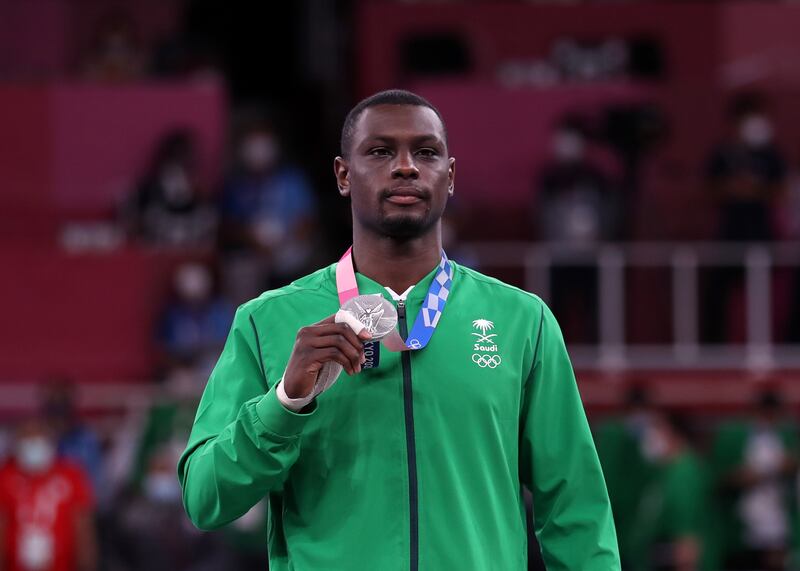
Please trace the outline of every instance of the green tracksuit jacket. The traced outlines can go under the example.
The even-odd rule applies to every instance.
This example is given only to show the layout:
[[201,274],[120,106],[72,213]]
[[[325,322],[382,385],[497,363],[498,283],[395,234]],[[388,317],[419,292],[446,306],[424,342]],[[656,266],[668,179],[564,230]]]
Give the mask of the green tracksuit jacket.
[[[427,348],[400,354],[382,350],[379,367],[341,378],[303,413],[292,413],[279,402],[273,389],[288,362],[298,329],[337,312],[335,264],[240,306],[226,345],[205,389],[189,441],[178,467],[186,511],[196,526],[206,529],[217,528],[239,517],[266,495],[269,499],[268,549],[272,571],[371,570],[433,570],[520,571],[527,568],[526,529],[521,484],[533,492],[536,530],[548,571],[612,571],[620,569],[615,534],[606,488],[563,339],[553,315],[538,297],[454,263],[454,279],[444,312]],[[431,271],[398,306],[401,334],[411,327],[434,276]],[[388,292],[377,283],[357,273],[360,294]]]

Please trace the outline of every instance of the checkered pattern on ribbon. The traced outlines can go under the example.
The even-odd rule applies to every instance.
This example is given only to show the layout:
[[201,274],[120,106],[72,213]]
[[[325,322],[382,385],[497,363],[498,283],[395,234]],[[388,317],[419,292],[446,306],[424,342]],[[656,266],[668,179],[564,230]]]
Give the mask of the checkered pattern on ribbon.
[[434,277],[412,328],[405,343],[408,348],[414,350],[419,350],[427,345],[441,317],[451,289],[453,277],[453,268],[443,250],[438,272]]
[[[418,350],[424,348],[430,340],[442,314],[452,286],[453,274],[453,267],[443,250],[439,268],[431,283],[429,290],[417,315],[410,333],[406,341],[398,340],[401,348],[405,344],[405,350]],[[342,257],[336,267],[336,277],[337,289],[341,306],[350,298],[359,295],[352,258],[352,246]],[[375,350],[379,349],[379,343],[374,343]]]
[[422,307],[422,312],[423,322],[426,327],[436,327],[441,316],[449,293],[452,282],[453,272],[452,266],[449,261],[443,253],[442,259],[439,266],[440,270],[434,278],[428,293]]

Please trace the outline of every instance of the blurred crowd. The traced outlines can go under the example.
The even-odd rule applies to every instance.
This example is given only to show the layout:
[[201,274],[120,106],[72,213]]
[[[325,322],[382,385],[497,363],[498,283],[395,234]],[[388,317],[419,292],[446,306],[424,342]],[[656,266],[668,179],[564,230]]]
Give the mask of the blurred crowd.
[[[66,379],[52,379],[42,385],[37,414],[22,421],[5,439],[3,466],[0,470],[0,528],[6,569],[25,571],[73,569],[92,571],[266,569],[266,509],[263,502],[235,522],[216,532],[198,532],[184,514],[175,466],[191,427],[199,395],[191,372],[173,373],[149,407],[122,419],[116,429],[104,435],[79,417],[77,387]],[[800,431],[778,387],[765,384],[754,394],[754,403],[742,415],[694,416],[655,405],[645,383],[631,383],[619,413],[593,419],[593,429],[613,508],[624,569],[648,571],[775,571],[800,568]],[[541,564],[532,550],[531,569]]]
[[6,434],[0,478],[0,568],[11,571],[184,570],[266,569],[266,512],[263,503],[222,531],[212,533],[197,531],[185,515],[174,467],[187,439],[199,397],[195,381],[188,371],[174,372],[149,407],[121,419],[118,429],[104,435],[80,418],[77,409],[76,386],[67,379],[52,379],[43,384],[37,413],[19,422],[11,433]]
[[711,422],[654,406],[644,386],[633,385],[629,391],[623,413],[596,423],[594,432],[612,503],[624,568],[648,570],[780,570],[800,568],[800,528],[798,494],[800,487],[798,426],[778,389],[767,386],[762,388],[746,415]]
[[[630,155],[644,153],[668,130],[656,107],[627,110],[628,118],[616,121],[626,125],[624,138],[634,145],[622,145],[609,133],[616,128],[607,121],[599,126],[595,118],[569,115],[556,125],[552,137],[552,160],[544,165],[534,183],[536,199],[532,203],[532,238],[580,253],[606,242],[636,239],[631,227],[634,204],[641,187],[635,167],[641,157]],[[739,247],[800,238],[800,159],[792,160],[776,141],[776,126],[765,95],[752,91],[735,94],[728,103],[725,136],[697,162],[704,164],[703,187],[713,202],[716,226],[708,239]],[[581,261],[554,265],[551,270],[550,302],[564,329],[568,342],[597,343],[597,314],[598,278],[596,257],[587,263],[585,255]],[[702,282],[700,340],[705,343],[733,343],[731,308],[744,283],[744,267],[742,263],[709,268]],[[788,297],[789,315],[777,333],[778,342],[795,343],[800,341],[800,272],[795,272]],[[698,196],[695,201],[702,204],[707,198]]]

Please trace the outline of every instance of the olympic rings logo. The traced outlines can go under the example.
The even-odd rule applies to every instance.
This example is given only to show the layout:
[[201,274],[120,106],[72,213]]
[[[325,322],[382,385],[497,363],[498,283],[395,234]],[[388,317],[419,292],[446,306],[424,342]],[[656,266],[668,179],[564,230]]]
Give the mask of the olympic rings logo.
[[498,355],[482,355],[477,353],[472,355],[472,361],[477,364],[482,368],[486,368],[487,367],[493,369],[500,365],[501,361],[501,357]]

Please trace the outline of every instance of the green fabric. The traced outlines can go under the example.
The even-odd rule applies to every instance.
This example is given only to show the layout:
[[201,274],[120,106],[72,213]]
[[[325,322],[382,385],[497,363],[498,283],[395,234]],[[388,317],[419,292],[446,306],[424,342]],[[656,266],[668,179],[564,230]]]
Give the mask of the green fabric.
[[643,457],[639,440],[622,418],[610,418],[598,424],[594,432],[596,445],[606,482],[613,511],[620,549],[623,562],[632,560],[634,556],[631,540],[635,536],[634,529],[639,501],[653,475],[654,467]]
[[[649,570],[648,559],[650,551],[656,543],[670,543],[688,536],[696,537],[705,550],[708,545],[707,535],[710,530],[708,517],[711,507],[709,503],[709,476],[706,468],[692,451],[685,450],[659,468],[641,498],[637,515],[633,528],[633,537],[635,569]],[[704,552],[701,557],[706,564],[700,566],[704,569],[714,569],[709,567],[711,554]]]
[[[419,570],[526,570],[527,548],[522,483],[533,491],[536,532],[549,570],[613,571],[619,569],[615,533],[606,488],[561,333],[552,314],[537,297],[453,263],[455,274],[446,309],[427,348],[411,353],[419,519]],[[346,375],[316,400],[311,410],[300,415],[283,408],[272,389],[286,366],[298,329],[333,314],[338,308],[333,265],[278,290],[268,292],[239,308],[225,347],[202,398],[187,448],[178,466],[186,512],[199,528],[214,529],[240,516],[265,495],[270,500],[268,540],[271,570],[407,570],[410,565],[409,473],[400,354],[382,350],[380,366],[351,378]],[[473,320],[492,320],[497,351],[475,349]],[[409,327],[424,300],[433,271],[408,294]],[[388,295],[380,285],[358,273],[359,292]],[[475,353],[500,356],[500,366],[482,368],[471,359]]]
[[134,488],[139,489],[145,476],[152,456],[164,445],[172,440],[180,441],[188,437],[192,426],[192,422],[197,404],[196,398],[192,403],[169,400],[158,402],[149,408],[137,446],[132,471],[129,482]]

